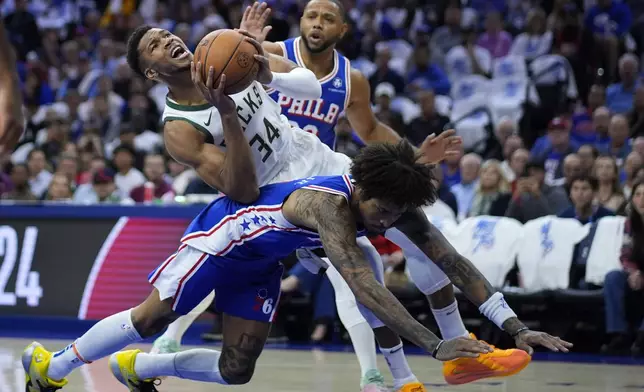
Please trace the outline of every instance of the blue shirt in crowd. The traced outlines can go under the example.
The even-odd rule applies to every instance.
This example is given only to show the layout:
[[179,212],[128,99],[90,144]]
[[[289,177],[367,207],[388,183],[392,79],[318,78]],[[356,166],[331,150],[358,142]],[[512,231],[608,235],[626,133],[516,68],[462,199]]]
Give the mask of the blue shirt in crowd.
[[573,218],[578,220],[582,224],[592,223],[603,217],[610,216],[614,216],[615,214],[614,212],[601,206],[595,207],[593,213],[590,218],[586,219],[580,219],[575,210],[574,206],[571,206],[559,213],[557,217],[566,218]]
[[451,85],[446,73],[438,66],[431,63],[424,71],[415,67],[410,72],[407,78],[408,84],[419,83],[420,88],[431,89],[438,95],[445,95],[449,96]]
[[590,8],[585,19],[585,24],[586,28],[594,33],[601,34],[613,34],[620,37],[627,33],[630,29],[632,24],[632,15],[628,6],[621,2],[613,1],[611,5],[605,8],[596,5]]
[[611,84],[606,90],[606,98],[607,106],[611,112],[623,114],[632,110],[634,93],[639,84],[639,81],[636,85],[629,89],[625,88],[622,83]]

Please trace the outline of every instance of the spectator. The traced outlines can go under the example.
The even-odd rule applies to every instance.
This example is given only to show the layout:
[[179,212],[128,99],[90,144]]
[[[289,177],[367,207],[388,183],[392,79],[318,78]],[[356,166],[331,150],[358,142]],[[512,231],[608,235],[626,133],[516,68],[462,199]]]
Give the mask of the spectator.
[[569,154],[564,158],[563,165],[563,183],[561,184],[568,195],[570,194],[570,188],[572,180],[576,177],[583,174],[582,168],[581,159],[577,154]]
[[644,160],[644,136],[642,136],[635,138],[632,143],[632,150],[638,153]]
[[439,200],[440,200],[453,211],[453,216],[454,220],[458,213],[458,206],[457,201],[455,195],[451,192],[450,188],[444,181],[443,171],[441,166],[434,166],[434,174],[437,184],[437,191]]
[[378,85],[375,91],[375,101],[377,105],[374,111],[376,116],[379,120],[392,128],[402,137],[404,137],[404,122],[401,114],[391,108],[391,102],[395,95],[395,88],[390,84],[385,82]]
[[620,207],[625,200],[620,184],[619,177],[619,171],[615,159],[609,156],[601,156],[595,160],[595,162],[592,175],[598,180],[599,187],[596,196],[595,203],[614,212]]
[[496,216],[504,216],[510,201],[509,186],[502,172],[501,165],[499,161],[492,159],[484,162],[480,170],[480,179],[477,184],[471,208],[469,212],[469,216],[479,216],[483,215]]
[[633,138],[640,136],[644,136],[644,86],[638,86],[636,89],[633,104],[633,108],[628,116],[630,128],[630,137]]
[[[624,228],[625,232],[620,259],[623,268],[609,273],[605,276],[604,285],[604,299],[606,315],[606,331],[611,337],[611,341],[600,349],[603,354],[620,354],[626,352],[632,341],[629,337],[629,328],[627,318],[628,309],[626,305],[631,302],[626,300],[633,298],[634,309],[641,305],[644,295],[644,183],[639,182],[634,185],[630,201],[628,217]],[[644,352],[644,321],[639,325],[637,337],[631,347],[631,354],[640,355]]]
[[590,175],[596,159],[599,155],[598,149],[594,146],[590,144],[584,144],[578,149],[577,156],[579,157],[581,165],[580,170],[582,174]]
[[30,188],[29,179],[29,170],[27,166],[22,164],[15,164],[11,171],[11,181],[13,185],[13,189],[9,192],[2,195],[3,199],[18,201],[36,201],[37,197],[33,193]]
[[62,152],[62,148],[67,142],[70,131],[69,126],[69,122],[60,115],[55,110],[49,110],[46,115],[46,127],[38,132],[36,139],[36,143],[44,152],[48,160],[52,160]]
[[525,32],[516,37],[511,47],[510,54],[524,57],[529,61],[545,54],[548,54],[551,50],[553,38],[552,32],[546,29],[546,14],[541,8],[534,8],[528,13]]
[[461,77],[474,74],[486,76],[491,73],[492,65],[492,57],[488,50],[476,44],[477,35],[475,30],[471,28],[463,29],[463,42],[459,45],[454,47],[447,52],[445,60],[447,71],[451,80],[453,81]]
[[29,170],[29,183],[31,191],[36,198],[41,198],[48,188],[52,178],[52,174],[46,168],[47,163],[44,151],[40,149],[32,149],[27,156],[27,163]]
[[463,150],[459,149],[455,155],[446,158],[442,164],[442,173],[445,184],[450,188],[455,185],[461,182],[460,162],[463,156]]
[[610,110],[606,107],[602,106],[602,107],[597,108],[593,114],[594,141],[593,144],[601,151],[607,149],[610,143],[610,137],[608,131],[610,126],[611,118]]
[[174,192],[169,184],[165,180],[165,163],[163,155],[157,154],[150,154],[146,156],[144,166],[144,171],[147,183],[134,188],[131,190],[130,195],[131,199],[138,203],[140,203],[149,200],[145,200],[145,188],[148,182],[154,186],[153,199],[166,201],[170,201],[174,199]]
[[406,137],[414,145],[419,146],[425,139],[429,135],[433,133],[439,135],[445,128],[449,124],[450,120],[446,117],[437,112],[435,105],[435,97],[434,92],[430,90],[418,92],[417,95],[418,103],[421,109],[420,115],[411,121],[407,129]]
[[143,174],[138,169],[134,168],[134,162],[136,154],[132,148],[126,145],[118,146],[114,151],[114,156],[113,161],[117,172],[115,176],[115,183],[119,191],[124,195],[129,195],[132,190],[137,187],[144,184],[146,180]]
[[76,156],[71,154],[62,154],[58,160],[57,165],[57,169],[55,174],[61,174],[66,176],[73,190],[77,185],[77,180],[79,175],[78,170],[78,160]]
[[594,203],[597,197],[598,185],[597,179],[586,175],[581,175],[571,179],[570,197],[573,205],[558,214],[559,217],[566,218],[572,218],[576,219],[582,224],[592,223],[603,217],[615,215],[613,211],[607,209]]
[[24,61],[28,52],[37,50],[41,45],[41,39],[35,17],[27,10],[28,0],[15,0],[15,10],[4,18],[4,22],[12,43],[17,52],[18,59]]
[[134,167],[138,168],[142,168],[144,163],[145,153],[137,148],[136,138],[137,134],[135,129],[130,122],[121,124],[119,138],[115,139],[111,142],[105,145],[105,149],[106,157],[109,159],[113,158],[113,152],[116,147],[122,145],[129,146],[135,153]]
[[389,67],[389,63],[391,59],[391,51],[389,47],[385,45],[379,45],[376,49],[376,56],[375,58],[376,70],[369,79],[371,90],[374,91],[379,84],[386,82],[392,85],[395,90],[395,95],[404,93],[405,85],[405,81],[403,77]]
[[576,151],[570,140],[570,125],[568,121],[561,117],[557,117],[551,121],[548,127],[547,135],[549,146],[541,152],[535,153],[533,148],[533,158],[539,161],[545,161],[546,176],[545,183],[551,185],[559,185],[563,184],[563,160],[569,154]]
[[430,43],[430,47],[434,48],[438,51],[437,55],[441,58],[444,58],[449,50],[461,44],[463,40],[461,32],[462,22],[462,6],[460,0],[449,0],[444,12],[444,25],[436,29],[432,35]]
[[485,32],[479,37],[478,42],[479,46],[488,50],[494,60],[505,56],[509,53],[512,42],[512,36],[507,32],[503,30],[503,23],[500,12],[496,11],[491,11],[487,13],[485,20]]
[[568,197],[562,187],[554,187],[550,186],[545,183],[545,172],[544,163],[534,160],[527,163],[525,170],[518,179],[510,204],[505,214],[505,216],[515,219],[522,223],[545,216],[557,214],[570,206]]
[[[501,167],[503,175],[507,182],[511,185],[515,180],[518,174],[516,173],[520,174],[524,171],[522,166],[518,172],[514,171],[511,164],[511,158],[515,151],[523,148],[523,142],[521,138],[517,135],[510,135],[505,141],[503,147],[503,160],[501,163]],[[523,158],[525,158],[522,163],[524,166],[529,158],[529,151],[526,157],[520,156],[519,162]]]
[[639,70],[639,60],[632,54],[628,53],[619,58],[619,74],[621,82],[610,85],[606,91],[606,97],[607,105],[611,112],[625,114],[632,110],[634,97],[637,85],[637,81]]
[[623,170],[624,174],[624,178],[622,190],[625,198],[630,199],[633,184],[634,184],[637,169],[641,167],[644,163],[644,159],[636,152],[632,152],[632,153],[628,155],[625,161]]
[[429,63],[430,56],[429,49],[427,46],[419,46],[414,49],[413,58],[414,63],[407,77],[407,85],[412,93],[421,89],[432,89],[436,94],[443,95],[449,95],[450,91],[450,82],[445,72],[438,65]]
[[313,275],[308,271],[298,262],[289,272],[289,276],[282,280],[281,285],[281,291],[284,293],[290,293],[298,290],[313,297],[314,305],[313,323],[314,327],[310,337],[312,343],[318,343],[322,342],[326,335],[329,327],[336,318],[335,294],[331,283],[326,275]]
[[[594,114],[597,109],[605,104],[606,92],[605,87],[596,84],[591,86],[587,98],[587,107],[581,111],[573,115],[572,120],[571,139],[576,145],[589,144],[594,144],[597,140],[597,131],[595,128],[593,120]],[[606,110],[607,118],[610,119],[610,113]],[[608,124],[608,119],[605,123]]]
[[584,51],[591,47],[590,42],[585,37],[583,28],[582,13],[573,0],[556,0],[554,9],[548,19],[548,29],[553,32],[553,51],[567,58],[574,70],[578,83],[587,79],[582,76],[585,71],[584,59],[580,54],[586,55]]
[[628,5],[621,2],[610,0],[597,0],[596,4],[589,9],[586,15],[585,22],[585,28],[594,35],[595,44],[599,46],[597,53],[604,54],[608,73],[609,80],[614,80],[614,71],[616,66],[618,53],[621,45],[623,45],[625,36],[630,30],[632,22],[632,16]]
[[517,179],[522,175],[526,168],[530,156],[529,151],[524,148],[519,148],[512,153],[509,160],[502,163],[502,166],[507,163],[509,168],[509,170],[504,169],[504,171],[506,178],[511,185],[511,189],[514,193]]
[[71,201],[72,195],[72,188],[70,183],[68,179],[65,175],[61,174],[54,174],[52,178],[51,182],[43,199],[47,201],[66,202]]
[[630,154],[631,150],[630,142],[628,138],[629,134],[629,127],[627,118],[623,115],[614,115],[611,120],[609,127],[610,144],[601,152],[611,155],[616,158],[618,166],[621,167],[625,158]]
[[479,177],[479,173],[482,162],[481,158],[477,154],[470,153],[462,157],[460,164],[460,170],[461,176],[460,183],[453,185],[450,189],[457,199],[458,217],[458,222],[464,219],[469,215],[477,188]]
[[[504,152],[506,142],[512,135],[516,136],[512,143],[517,148],[522,146],[522,142],[520,137],[518,137],[518,127],[515,121],[509,118],[505,117],[500,119],[495,129],[494,133],[495,139],[489,139],[483,154],[484,159],[492,159],[501,160],[505,159]],[[521,143],[517,146],[517,142]]]
[[92,204],[115,203],[119,203],[128,204],[133,202],[127,198],[124,198],[117,189],[114,180],[114,172],[108,168],[104,168],[96,171],[93,175],[91,184],[84,184],[78,187],[74,194],[73,201],[78,204]]

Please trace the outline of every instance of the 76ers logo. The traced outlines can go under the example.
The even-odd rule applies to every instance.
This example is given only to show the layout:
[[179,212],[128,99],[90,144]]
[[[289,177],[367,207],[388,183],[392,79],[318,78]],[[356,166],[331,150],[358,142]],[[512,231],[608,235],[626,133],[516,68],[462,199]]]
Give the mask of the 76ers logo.
[[269,314],[273,312],[274,306],[274,302],[272,298],[268,298],[268,291],[265,289],[260,289],[257,294],[255,298],[255,304],[253,307],[253,311],[261,311],[265,314]]

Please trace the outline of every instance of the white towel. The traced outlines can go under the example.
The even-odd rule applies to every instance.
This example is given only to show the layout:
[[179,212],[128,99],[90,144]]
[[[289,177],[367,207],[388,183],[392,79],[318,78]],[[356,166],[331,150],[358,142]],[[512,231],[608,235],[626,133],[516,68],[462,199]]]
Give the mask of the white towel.
[[604,217],[597,222],[597,228],[590,250],[587,261],[585,278],[586,282],[602,286],[607,273],[613,270],[621,268],[619,257],[623,240],[624,234],[625,217],[616,216],[614,217]]

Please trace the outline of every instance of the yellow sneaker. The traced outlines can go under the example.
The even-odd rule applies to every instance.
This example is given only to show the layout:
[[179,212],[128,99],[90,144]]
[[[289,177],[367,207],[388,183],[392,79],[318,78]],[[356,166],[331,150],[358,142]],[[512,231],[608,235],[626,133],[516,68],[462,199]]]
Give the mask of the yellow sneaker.
[[[525,351],[518,349],[501,350],[492,346],[494,351],[487,354],[482,354],[475,358],[458,358],[444,363],[443,368],[444,377],[447,383],[453,385],[465,384],[486,378],[511,376],[518,373],[526,367],[531,362],[531,357]],[[471,334],[472,339],[476,339],[475,335]]]
[[423,384],[419,382],[414,382],[406,384],[396,391],[397,392],[427,392],[427,390]]
[[128,350],[116,353],[111,356],[109,360],[109,366],[112,373],[118,381],[127,387],[132,392],[158,392],[155,382],[158,380],[154,379],[142,380],[136,375],[134,368],[136,357],[142,350]]
[[32,342],[24,351],[22,355],[22,362],[26,376],[26,392],[52,392],[60,389],[69,382],[65,379],[58,381],[53,380],[47,377],[47,371],[52,357],[52,353],[48,351],[38,342]]

